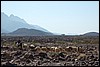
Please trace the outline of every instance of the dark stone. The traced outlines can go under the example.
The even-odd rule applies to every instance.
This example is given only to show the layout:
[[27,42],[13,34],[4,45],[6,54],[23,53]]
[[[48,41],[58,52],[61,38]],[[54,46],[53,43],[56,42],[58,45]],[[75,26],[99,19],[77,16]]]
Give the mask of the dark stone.
[[40,57],[46,58],[47,57],[47,53],[41,52],[39,54]]
[[3,65],[1,66],[17,66],[17,64],[7,63]]
[[58,56],[60,56],[64,58],[65,56],[63,52],[61,52],[61,54],[60,52]]

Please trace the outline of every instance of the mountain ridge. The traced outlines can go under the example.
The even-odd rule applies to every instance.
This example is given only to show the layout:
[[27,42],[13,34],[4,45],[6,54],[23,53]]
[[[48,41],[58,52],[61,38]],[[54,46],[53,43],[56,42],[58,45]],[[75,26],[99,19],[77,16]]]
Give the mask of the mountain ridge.
[[[49,31],[37,25],[37,28],[36,25],[32,25],[27,23],[25,20],[20,18],[21,17],[15,16],[12,14],[9,16],[7,15],[3,12],[1,12],[1,28],[6,30],[10,32],[17,30],[18,28],[22,28],[35,29],[40,30],[45,32],[49,32]],[[3,31],[0,32],[5,33]]]
[[40,36],[53,35],[53,33],[46,32],[34,29],[21,28],[18,29],[12,32],[8,33],[4,33],[1,35],[12,36]]
[[88,32],[84,34],[82,35],[84,36],[99,36],[99,33],[97,32]]

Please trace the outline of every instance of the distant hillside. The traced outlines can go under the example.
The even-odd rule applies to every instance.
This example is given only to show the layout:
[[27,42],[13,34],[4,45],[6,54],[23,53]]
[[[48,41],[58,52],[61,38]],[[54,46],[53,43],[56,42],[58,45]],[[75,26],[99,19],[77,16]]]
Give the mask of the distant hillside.
[[95,32],[90,32],[83,34],[83,36],[99,36],[99,33]]
[[[19,17],[15,16],[12,14],[9,16],[8,17],[5,13],[1,12],[1,29],[2,27],[1,33],[6,33],[14,31],[20,28],[23,28],[34,29],[46,32],[50,32],[49,31],[37,25],[33,25],[29,24],[23,19],[22,19]],[[35,23],[34,21],[33,23]]]
[[12,36],[43,36],[48,35],[52,35],[54,34],[50,33],[38,30],[32,29],[22,28],[20,28],[10,33],[6,34],[5,33],[1,35]]
[[2,28],[1,28],[1,33],[7,33],[10,32],[6,30]]

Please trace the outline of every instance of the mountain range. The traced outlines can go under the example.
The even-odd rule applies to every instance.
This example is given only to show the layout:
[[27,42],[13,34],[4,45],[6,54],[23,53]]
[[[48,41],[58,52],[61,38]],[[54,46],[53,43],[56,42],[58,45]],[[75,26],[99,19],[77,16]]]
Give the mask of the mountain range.
[[9,33],[14,31],[20,28],[23,28],[34,29],[46,32],[50,32],[49,31],[37,25],[32,25],[27,23],[25,20],[13,15],[12,13],[10,16],[8,16],[3,12],[1,12],[1,33]]
[[[12,14],[9,16],[8,16],[3,12],[1,12],[1,35],[4,36],[2,35],[11,36],[43,36],[48,35],[46,36],[51,35],[49,36],[54,35],[58,35],[58,34],[56,34],[52,33],[45,29],[37,25],[33,25],[29,24],[23,19],[22,19],[17,16],[15,16]],[[88,32],[84,34],[81,35],[84,36],[99,36],[99,33],[95,32]],[[59,36],[60,35],[62,34],[59,34]]]

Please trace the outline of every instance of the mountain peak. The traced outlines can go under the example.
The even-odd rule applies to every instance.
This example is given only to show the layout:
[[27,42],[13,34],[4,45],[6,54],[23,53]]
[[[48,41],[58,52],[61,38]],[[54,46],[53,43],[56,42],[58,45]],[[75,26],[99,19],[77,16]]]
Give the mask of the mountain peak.
[[1,19],[3,17],[8,18],[8,16],[3,12],[1,12],[1,17],[2,15]]
[[23,28],[34,29],[46,32],[50,32],[45,29],[39,26],[35,25],[29,24],[23,19],[19,17],[12,14],[8,17],[8,15],[7,15],[3,12],[1,12],[1,27],[6,30],[10,32],[14,31],[19,28]]
[[3,12],[1,12],[1,14],[6,14]]
[[11,13],[10,17],[14,17],[13,13],[12,15]]
[[8,17],[10,17],[10,20],[21,22],[26,23],[26,21],[25,20],[20,18],[21,17],[15,16],[12,14]]

